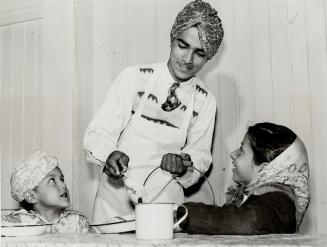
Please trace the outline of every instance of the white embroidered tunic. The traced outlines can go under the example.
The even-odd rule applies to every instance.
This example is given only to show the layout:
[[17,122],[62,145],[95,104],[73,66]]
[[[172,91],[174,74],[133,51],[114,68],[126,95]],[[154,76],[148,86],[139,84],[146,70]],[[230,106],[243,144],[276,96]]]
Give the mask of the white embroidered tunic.
[[[190,155],[193,162],[193,166],[202,172],[206,172],[211,163],[212,159],[210,150],[215,119],[216,103],[212,94],[199,79],[195,77],[183,83],[176,89],[176,93],[181,103],[179,107],[172,111],[168,112],[162,110],[161,106],[166,100],[169,89],[175,82],[168,69],[167,62],[163,63],[131,66],[125,69],[118,75],[108,92],[103,105],[86,130],[84,141],[88,161],[102,166],[111,152],[120,150],[130,157],[127,178],[137,184],[143,184],[147,176],[152,170],[160,165],[162,156],[167,153],[186,153]],[[117,185],[117,181],[112,181],[103,173],[99,186],[97,196],[104,201],[111,217],[132,213],[131,210],[124,210],[120,203],[114,206],[116,200],[120,200],[124,191]],[[166,188],[166,196],[159,197],[159,201],[166,201],[181,202],[181,197],[184,199],[181,184],[185,189],[197,182],[201,174],[195,170],[189,169],[185,175],[179,178]],[[157,169],[146,184],[154,196],[172,178],[168,172]],[[94,214],[97,214],[97,208],[95,204]]]
[[58,218],[51,222],[47,221],[43,216],[36,212],[32,210],[28,211],[24,209],[20,209],[11,213],[8,215],[1,215],[1,223],[4,225],[8,225],[8,223],[36,224],[52,224],[47,228],[46,233],[85,233],[89,231],[89,225],[85,217],[79,213],[74,211],[68,210],[62,210]]

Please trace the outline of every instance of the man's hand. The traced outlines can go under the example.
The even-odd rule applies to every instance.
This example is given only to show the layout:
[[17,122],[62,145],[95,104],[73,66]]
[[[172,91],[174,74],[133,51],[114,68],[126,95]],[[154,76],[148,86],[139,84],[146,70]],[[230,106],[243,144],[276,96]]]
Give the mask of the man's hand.
[[108,157],[106,161],[106,163],[103,170],[106,174],[114,179],[118,179],[124,176],[124,174],[126,171],[128,167],[129,157],[124,153],[117,150],[115,151],[113,151]]
[[160,164],[161,169],[165,170],[171,173],[172,174],[180,177],[186,173],[188,167],[192,166],[192,163],[190,155],[182,153],[180,154],[176,154],[168,153],[164,155],[163,156],[161,162],[161,166]]

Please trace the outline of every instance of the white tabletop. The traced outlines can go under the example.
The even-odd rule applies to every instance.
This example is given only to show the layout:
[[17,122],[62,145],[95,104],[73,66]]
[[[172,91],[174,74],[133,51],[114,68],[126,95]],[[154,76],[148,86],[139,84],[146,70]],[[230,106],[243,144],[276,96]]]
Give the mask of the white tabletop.
[[36,236],[24,237],[1,237],[1,246],[8,247],[18,246],[23,247],[40,246],[57,246],[68,246],[95,247],[124,246],[128,247],[135,246],[203,246],[201,247],[210,246],[292,246],[327,246],[327,235],[292,235],[294,234],[250,236],[212,235],[214,236],[202,235],[189,235],[182,233],[178,233],[174,235],[174,239],[162,241],[151,241],[137,240],[134,233],[114,234],[95,234],[89,233],[87,234],[57,234]]

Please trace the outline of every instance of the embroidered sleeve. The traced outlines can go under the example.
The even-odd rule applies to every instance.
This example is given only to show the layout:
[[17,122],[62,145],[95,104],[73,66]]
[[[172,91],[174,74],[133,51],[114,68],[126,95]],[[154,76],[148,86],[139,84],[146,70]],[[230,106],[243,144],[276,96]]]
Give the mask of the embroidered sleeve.
[[1,215],[1,224],[6,225],[12,224],[15,223],[36,224],[41,224],[45,223],[41,218],[40,220],[39,214],[33,213],[34,212],[29,212],[24,209],[20,209],[20,210],[15,211],[7,215]]
[[86,153],[86,157],[89,162],[99,165],[102,165],[106,160],[109,154],[117,148],[117,143],[121,133],[126,126],[130,118],[135,94],[134,89],[136,80],[135,76],[135,68],[131,67],[125,69],[120,73],[111,86],[106,96],[104,103],[89,125],[85,133],[83,142]]
[[1,224],[4,225],[9,225],[11,223],[22,223],[21,220],[20,216],[18,215],[14,215],[8,214],[10,215],[1,215]]
[[78,225],[77,229],[77,233],[87,233],[89,230],[89,225],[85,217],[81,215],[79,215]]
[[[190,125],[188,132],[186,144],[182,151],[182,152],[190,155],[193,163],[193,166],[203,173],[207,171],[212,161],[211,151],[212,139],[215,121],[216,107],[216,101],[211,93],[206,93],[206,98],[199,111],[195,107],[197,114],[193,115],[193,119]],[[179,183],[185,188],[190,186],[197,182],[201,175],[197,170],[193,169],[189,169],[189,171],[183,176],[178,179]]]
[[66,211],[62,213],[62,214],[55,224],[52,225],[51,229],[51,233],[85,233],[89,231],[89,225],[85,217],[79,213],[78,212],[70,211]]

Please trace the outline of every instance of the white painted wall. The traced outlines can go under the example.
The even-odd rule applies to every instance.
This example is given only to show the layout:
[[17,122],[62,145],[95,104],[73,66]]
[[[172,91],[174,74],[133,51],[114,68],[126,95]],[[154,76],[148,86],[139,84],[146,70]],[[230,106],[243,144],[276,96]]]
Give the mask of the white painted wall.
[[[74,0],[40,1],[43,11],[24,21],[14,22],[18,18],[14,10],[4,23],[0,14],[1,35],[0,44],[1,114],[1,208],[10,208],[16,205],[10,198],[8,180],[12,168],[31,150],[39,146],[56,155],[61,161],[65,176],[73,197],[73,207],[90,217],[99,169],[86,164],[81,142],[85,128],[102,103],[106,92],[115,77],[124,66],[167,59],[169,52],[169,32],[176,14],[189,1],[183,0],[123,0],[117,1],[109,0]],[[238,146],[250,122],[271,121],[289,126],[302,138],[308,149],[311,173],[310,187],[312,198],[311,204],[301,229],[303,233],[327,232],[327,196],[324,190],[326,186],[327,140],[326,126],[327,120],[326,103],[327,61],[327,0],[208,0],[218,11],[225,29],[225,38],[218,54],[199,75],[214,92],[218,105],[218,113],[213,150],[214,160],[210,180],[215,189],[217,204],[223,204],[224,193],[231,180],[229,153]],[[205,183],[197,193],[189,199],[211,203],[210,191]],[[8,12],[8,4],[17,3],[24,4],[22,0],[0,1],[0,13]],[[24,0],[32,4],[33,0]]]

